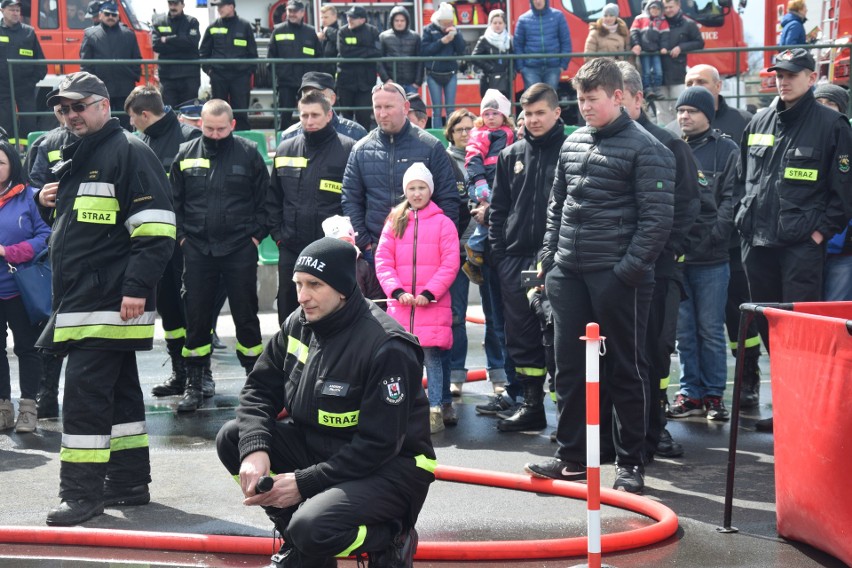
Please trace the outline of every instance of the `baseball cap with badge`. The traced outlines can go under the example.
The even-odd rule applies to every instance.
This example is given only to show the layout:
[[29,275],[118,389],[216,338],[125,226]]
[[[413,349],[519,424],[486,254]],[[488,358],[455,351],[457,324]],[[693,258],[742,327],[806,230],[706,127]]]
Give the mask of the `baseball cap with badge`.
[[288,0],[285,7],[289,10],[301,11],[305,9],[305,6],[303,2],[299,0]]
[[815,71],[815,60],[808,50],[800,48],[786,50],[778,54],[775,58],[775,63],[766,70],[770,71],[781,70],[796,73],[806,70],[811,71]]
[[427,108],[425,103],[419,93],[410,93],[407,95],[407,99],[410,105],[410,110],[416,112],[427,113]]
[[367,19],[367,13],[364,7],[360,6],[353,6],[346,12],[346,16],[352,18],[356,18]]
[[299,95],[301,95],[303,90],[310,88],[322,90],[328,89],[335,90],[335,80],[333,76],[327,73],[311,71],[304,74],[302,80],[299,90]]
[[103,2],[99,8],[99,12],[105,12],[113,14],[119,14],[117,5],[113,2]]
[[81,100],[93,95],[108,99],[109,93],[104,83],[96,76],[87,72],[78,72],[66,76],[60,84],[56,93],[47,99],[47,105],[51,107],[59,103],[59,99],[63,98],[73,100]]
[[20,6],[21,2],[18,0],[2,0],[2,3],[0,3],[0,9],[5,9],[8,7],[16,5]]

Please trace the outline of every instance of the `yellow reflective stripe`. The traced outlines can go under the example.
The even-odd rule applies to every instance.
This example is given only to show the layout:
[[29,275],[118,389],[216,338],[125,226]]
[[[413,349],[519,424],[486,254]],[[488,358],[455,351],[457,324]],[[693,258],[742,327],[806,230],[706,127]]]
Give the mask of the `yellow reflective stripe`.
[[[760,345],[760,336],[758,335],[759,336],[755,336],[747,338],[744,343],[745,348],[748,348],[755,347]],[[736,344],[734,344],[735,346],[736,348]]]
[[352,552],[363,544],[367,534],[367,529],[365,525],[360,525],[358,528],[358,532],[355,539],[352,544],[343,551],[335,556],[338,558],[345,558],[349,556]]
[[303,47],[302,50],[302,51],[304,54],[312,56],[315,55],[315,50],[312,48],[307,47]]
[[25,139],[20,139],[10,138],[8,139],[11,145],[12,144],[16,144],[24,146],[28,145],[28,141]]
[[550,392],[550,397],[552,402],[557,403],[557,396],[555,392]]
[[434,473],[437,466],[437,460],[428,457],[422,454],[415,456],[415,463],[417,467],[422,469],[430,473]]
[[73,208],[75,210],[80,210],[117,211],[121,209],[118,201],[116,198],[108,197],[103,197],[88,195],[75,197]]
[[112,211],[89,210],[79,209],[77,212],[77,222],[88,223],[103,224],[114,225],[117,221],[116,212]]
[[322,191],[327,191],[337,193],[342,193],[342,184],[343,183],[320,179],[319,188]]
[[10,38],[9,37],[4,35],[0,35],[0,43],[8,43],[10,42]]
[[670,383],[670,376],[668,376],[661,379],[660,380],[660,389],[663,390],[667,389]]
[[149,441],[148,434],[141,434],[139,435],[122,437],[111,440],[110,447],[110,451],[118,451],[125,450],[148,447],[149,445]]
[[164,237],[174,239],[176,239],[176,225],[160,223],[144,223],[137,227],[130,235],[131,238],[144,237]]
[[345,43],[348,45],[353,45],[357,44],[357,38],[355,37],[346,37],[345,39]]
[[100,339],[116,339],[120,340],[131,339],[152,339],[154,335],[154,324],[149,325],[123,326],[99,325],[89,325],[83,326],[55,328],[53,337],[55,342],[75,340],[80,340],[89,338]]
[[182,327],[174,330],[164,330],[164,335],[166,339],[180,339],[186,337],[186,329]]
[[685,255],[680,255],[676,260],[676,262],[681,263],[685,262]]
[[190,158],[179,161],[179,165],[180,171],[190,168],[210,168],[210,160],[202,158]]
[[296,157],[282,156],[280,157],[276,157],[274,161],[274,168],[286,167],[306,168],[308,164],[308,159],[303,157]]
[[308,346],[303,343],[293,336],[288,336],[287,353],[294,356],[299,362],[303,364],[307,361],[308,353]]
[[518,367],[516,367],[516,373],[526,376],[533,377],[545,377],[547,372],[546,368],[519,367]]
[[228,32],[228,28],[226,27],[210,27],[212,28],[208,28],[210,34],[227,34]]
[[762,134],[752,133],[748,135],[747,144],[749,146],[773,146],[775,141],[775,136],[771,134]]
[[275,36],[275,41],[295,40],[295,34],[289,33],[286,33],[282,34],[276,34]]
[[33,50],[21,48],[19,50],[19,55],[27,57],[33,57],[34,53],[33,54]]
[[241,39],[234,39],[232,43],[236,46],[243,47],[247,46],[247,40]]
[[344,428],[358,425],[360,410],[343,413],[334,413],[318,410],[318,423],[322,425],[337,428]]
[[47,157],[48,161],[52,163],[61,159],[61,150],[55,150],[47,152]]
[[251,347],[246,347],[241,344],[238,341],[236,345],[236,350],[244,355],[249,356],[257,356],[262,353],[263,345],[261,344]]
[[71,463],[108,463],[110,459],[110,449],[76,449],[64,447],[60,449],[60,461]]
[[818,177],[818,170],[806,168],[788,168],[790,167],[784,169],[784,179],[802,180],[809,181],[817,181]]
[[186,347],[182,347],[182,357],[186,358],[197,357],[202,357],[210,354],[211,350],[211,344],[207,344],[194,349],[189,349]]
[[171,33],[173,29],[169,26],[158,26],[157,29],[160,33]]

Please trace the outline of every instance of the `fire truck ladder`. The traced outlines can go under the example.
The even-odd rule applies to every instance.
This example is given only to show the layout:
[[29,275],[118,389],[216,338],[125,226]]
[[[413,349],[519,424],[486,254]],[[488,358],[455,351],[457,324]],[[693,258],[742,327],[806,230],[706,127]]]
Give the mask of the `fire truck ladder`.
[[[824,42],[836,42],[838,38],[840,4],[840,0],[823,0],[822,5],[822,36],[819,41]],[[827,71],[827,78],[829,83],[832,83],[834,79],[834,66],[838,53],[838,48],[834,47],[829,49],[829,57]],[[819,70],[822,71],[822,65]]]

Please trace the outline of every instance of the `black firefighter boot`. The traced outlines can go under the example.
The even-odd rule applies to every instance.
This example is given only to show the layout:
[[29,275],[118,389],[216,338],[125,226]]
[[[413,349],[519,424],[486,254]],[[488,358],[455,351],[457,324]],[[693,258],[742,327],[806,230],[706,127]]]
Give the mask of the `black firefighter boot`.
[[203,402],[202,387],[204,367],[195,365],[186,365],[186,371],[187,377],[186,386],[183,398],[178,404],[177,408],[178,412],[193,412],[202,406]]
[[63,361],[63,357],[47,353],[42,356],[43,374],[38,394],[36,398],[37,404],[37,415],[39,419],[48,418],[57,418],[59,414],[58,397],[59,385]]
[[170,376],[161,384],[154,386],[151,391],[153,396],[157,397],[176,396],[184,394],[187,377],[186,365],[185,360],[180,354],[170,353],[172,372]]
[[524,402],[511,417],[498,421],[497,426],[499,431],[507,432],[541,430],[547,427],[546,415],[543,403],[544,394],[543,387],[543,378],[520,377],[524,390]]
[[753,408],[759,406],[760,378],[759,358],[760,356],[760,347],[758,345],[746,348],[744,355],[744,360],[742,381],[740,399],[740,404],[741,408]]
[[212,372],[210,359],[208,358],[205,363],[202,381],[202,394],[203,398],[212,398],[215,394],[215,384]]

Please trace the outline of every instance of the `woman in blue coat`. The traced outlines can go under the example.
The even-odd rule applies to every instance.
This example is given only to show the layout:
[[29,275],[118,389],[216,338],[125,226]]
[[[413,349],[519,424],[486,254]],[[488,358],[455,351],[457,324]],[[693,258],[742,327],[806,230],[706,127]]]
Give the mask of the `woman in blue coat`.
[[[448,3],[441,3],[438,9],[432,14],[431,23],[423,30],[421,54],[427,58],[450,56],[463,56],[467,47],[462,36],[453,24],[455,13],[452,5]],[[449,116],[454,110],[459,66],[458,61],[436,61],[431,59],[425,64],[427,84],[433,109],[432,128],[443,128],[442,112]]]

